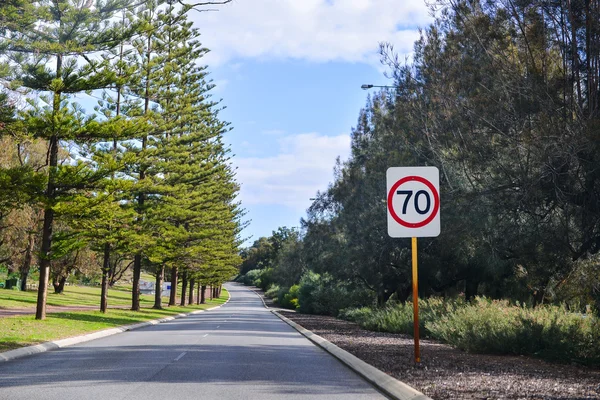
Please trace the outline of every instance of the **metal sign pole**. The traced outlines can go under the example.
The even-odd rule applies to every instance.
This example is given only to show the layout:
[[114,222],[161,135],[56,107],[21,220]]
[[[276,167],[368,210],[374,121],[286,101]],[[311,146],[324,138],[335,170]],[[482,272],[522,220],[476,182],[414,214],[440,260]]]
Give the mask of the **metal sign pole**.
[[417,256],[417,238],[412,236],[412,261],[413,299],[414,325],[414,342],[415,362],[420,363],[419,333],[419,325],[418,302],[418,279]]

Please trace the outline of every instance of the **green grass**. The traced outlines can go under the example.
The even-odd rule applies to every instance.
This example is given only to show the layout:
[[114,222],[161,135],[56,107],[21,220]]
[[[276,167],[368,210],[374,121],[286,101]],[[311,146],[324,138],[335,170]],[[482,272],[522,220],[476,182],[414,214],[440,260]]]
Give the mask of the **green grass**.
[[[47,300],[47,305],[56,306],[99,306],[101,290],[99,286],[65,286],[63,294],[55,294],[50,286]],[[35,308],[37,300],[37,291],[29,291],[23,292],[16,290],[12,290],[0,289],[0,309],[23,308]],[[131,285],[119,285],[109,290],[108,306],[126,306],[131,305]],[[146,295],[142,294],[140,298],[141,307],[148,306],[154,305],[154,295]],[[177,298],[180,299],[181,287],[181,283],[177,288]],[[168,303],[168,297],[163,297],[163,302]],[[150,275],[144,280],[152,281]]]
[[[47,299],[47,305],[58,306],[95,306],[99,305],[100,299],[100,287],[72,286],[66,286],[63,294],[55,294],[50,287]],[[35,307],[37,299],[37,291],[29,291],[23,292],[15,290],[10,290],[0,289],[0,308],[28,308]],[[121,288],[109,290],[109,306],[131,305],[131,292]],[[140,295],[141,306],[154,304],[154,295]]]
[[[162,310],[153,310],[146,300],[146,307],[139,312],[121,309],[110,309],[105,315],[98,311],[88,311],[49,313],[46,320],[40,321],[35,320],[33,315],[0,318],[0,351],[5,351],[25,346],[41,343],[46,341],[55,340],[123,325],[132,324],[165,317],[180,313],[209,308],[224,303],[229,296],[224,288],[220,299],[207,300],[207,304],[201,305],[191,305],[184,307],[169,307]],[[93,294],[85,291],[71,290],[65,295],[70,301],[81,296],[88,299],[93,298]],[[62,303],[58,305],[76,305],[73,303],[66,304]],[[92,303],[97,304],[98,298]],[[77,288],[81,289],[94,289],[92,288]],[[115,301],[111,294],[111,300]]]

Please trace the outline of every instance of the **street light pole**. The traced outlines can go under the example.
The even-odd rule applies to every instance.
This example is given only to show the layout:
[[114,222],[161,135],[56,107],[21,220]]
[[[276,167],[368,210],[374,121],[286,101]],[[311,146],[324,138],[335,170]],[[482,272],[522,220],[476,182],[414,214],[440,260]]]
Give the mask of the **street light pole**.
[[382,85],[364,84],[360,86],[363,90],[367,90],[373,88],[380,88],[393,89],[397,89],[397,87],[396,86]]

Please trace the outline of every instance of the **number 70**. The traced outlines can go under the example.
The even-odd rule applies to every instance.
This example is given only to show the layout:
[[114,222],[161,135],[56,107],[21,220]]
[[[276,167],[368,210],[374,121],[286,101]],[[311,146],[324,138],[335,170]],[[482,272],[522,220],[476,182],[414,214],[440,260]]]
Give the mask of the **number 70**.
[[[431,207],[431,199],[430,194],[424,190],[420,190],[415,193],[414,199],[414,205],[415,211],[419,214],[423,215],[428,213]],[[398,190],[397,193],[399,195],[405,195],[407,196],[404,202],[402,209],[402,214],[406,214],[408,205],[410,200],[413,195],[414,191],[410,190]],[[419,203],[419,196],[425,196],[426,202],[426,207],[423,209],[420,208]]]

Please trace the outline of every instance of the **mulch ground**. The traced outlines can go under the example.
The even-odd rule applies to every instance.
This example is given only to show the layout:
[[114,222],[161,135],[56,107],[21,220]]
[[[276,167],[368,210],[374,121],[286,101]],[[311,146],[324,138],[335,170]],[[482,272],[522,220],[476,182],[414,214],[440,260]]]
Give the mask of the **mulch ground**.
[[288,318],[390,375],[408,384],[434,399],[524,399],[555,400],[578,399],[600,399],[600,369],[592,369],[574,365],[557,364],[526,357],[484,355],[466,353],[443,344],[427,340],[421,340],[421,364],[415,364],[413,338],[405,335],[365,331],[354,323],[340,320],[330,317],[309,315],[280,311]]

